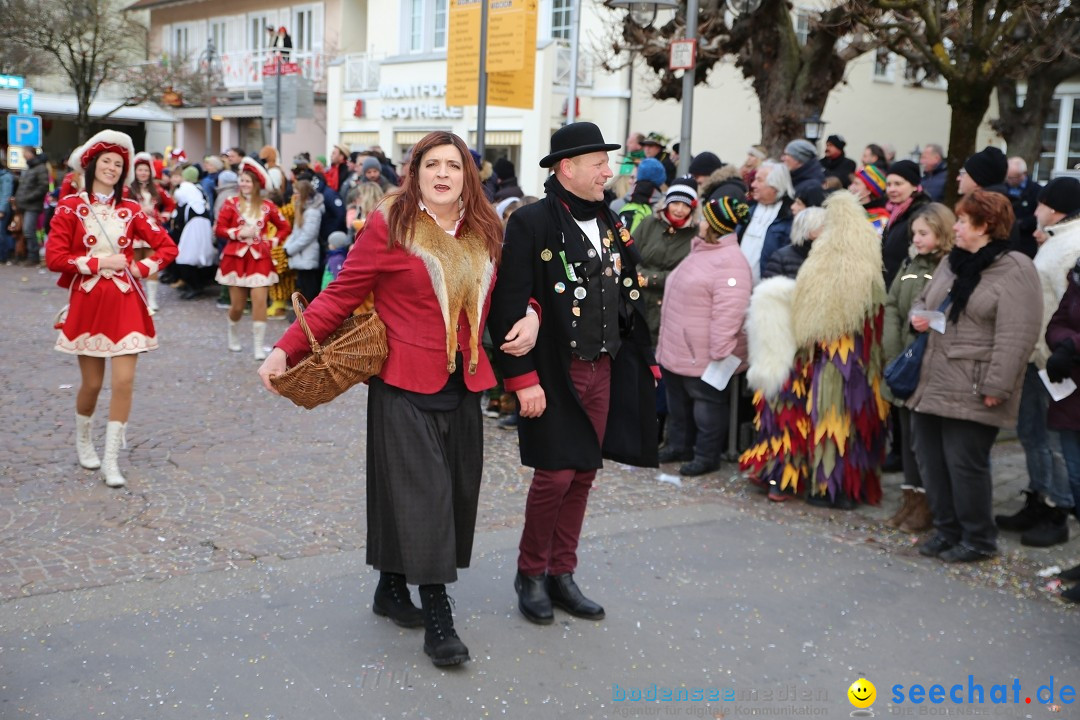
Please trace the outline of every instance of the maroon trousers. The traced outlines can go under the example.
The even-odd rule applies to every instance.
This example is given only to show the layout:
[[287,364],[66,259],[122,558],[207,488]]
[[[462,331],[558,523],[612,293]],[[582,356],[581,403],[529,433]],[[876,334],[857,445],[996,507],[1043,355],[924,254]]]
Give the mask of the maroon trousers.
[[[527,499],[524,528],[519,546],[518,568],[523,574],[535,576],[547,573],[554,575],[574,572],[577,564],[576,552],[590,490],[597,470],[538,470],[534,474]],[[610,397],[611,357],[603,353],[597,361],[589,361],[573,358],[570,365],[570,375],[601,446],[604,440]]]

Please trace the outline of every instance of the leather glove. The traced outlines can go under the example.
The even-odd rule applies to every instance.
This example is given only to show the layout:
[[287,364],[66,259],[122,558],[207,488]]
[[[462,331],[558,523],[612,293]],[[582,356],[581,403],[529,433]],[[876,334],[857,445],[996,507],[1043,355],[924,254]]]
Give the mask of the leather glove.
[[1070,376],[1074,365],[1074,358],[1075,352],[1071,342],[1063,342],[1057,346],[1048,359],[1046,365],[1047,375],[1051,382],[1058,383]]

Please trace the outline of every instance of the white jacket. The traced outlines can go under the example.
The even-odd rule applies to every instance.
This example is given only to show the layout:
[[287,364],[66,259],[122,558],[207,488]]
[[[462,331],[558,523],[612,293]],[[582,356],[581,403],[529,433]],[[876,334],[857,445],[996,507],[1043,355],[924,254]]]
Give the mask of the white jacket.
[[1074,215],[1046,229],[1048,238],[1040,247],[1033,261],[1039,276],[1043,297],[1043,318],[1036,345],[1030,359],[1038,368],[1043,369],[1050,354],[1050,350],[1045,343],[1045,333],[1049,322],[1060,303],[1068,284],[1068,275],[1080,257],[1080,215]]

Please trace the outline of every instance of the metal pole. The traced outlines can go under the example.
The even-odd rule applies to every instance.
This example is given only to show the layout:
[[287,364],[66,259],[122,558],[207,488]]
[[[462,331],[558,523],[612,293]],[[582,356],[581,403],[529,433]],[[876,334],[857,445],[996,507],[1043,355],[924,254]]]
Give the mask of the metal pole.
[[578,73],[580,29],[579,14],[579,0],[571,0],[571,41],[570,77],[567,104],[567,124],[575,123],[576,118],[576,104]]
[[208,43],[206,52],[207,74],[206,81],[207,85],[206,90],[206,123],[205,127],[206,139],[206,150],[203,156],[207,156],[211,154],[212,113],[211,102],[212,99],[211,94],[214,47],[212,38],[208,38]]
[[281,135],[281,54],[279,50],[275,53],[276,73],[275,82],[276,88],[275,111],[275,148],[280,155],[282,152]]
[[477,115],[477,134],[476,149],[480,156],[482,162],[485,151],[487,96],[487,76],[486,67],[488,28],[489,0],[483,0],[481,4],[480,46]]
[[629,54],[628,73],[628,79],[627,88],[628,94],[626,104],[626,114],[624,137],[629,137],[631,132],[632,108],[634,69],[634,54],[631,50]]
[[[682,120],[680,140],[680,155],[677,172],[679,176],[687,175],[691,158],[691,139],[693,116],[693,101],[696,70],[684,70],[682,93]],[[692,40],[697,38],[698,12],[699,5],[698,0],[687,0],[686,30],[685,39]]]

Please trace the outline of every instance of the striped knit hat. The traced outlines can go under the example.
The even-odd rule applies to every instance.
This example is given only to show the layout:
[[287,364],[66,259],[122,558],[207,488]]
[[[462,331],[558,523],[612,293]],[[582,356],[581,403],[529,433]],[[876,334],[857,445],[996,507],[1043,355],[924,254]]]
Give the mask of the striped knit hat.
[[737,225],[749,215],[749,205],[735,197],[726,196],[710,200],[704,207],[703,214],[710,227],[720,235],[726,235],[734,232]]
[[856,178],[860,180],[868,189],[872,197],[881,197],[884,193],[886,186],[886,179],[881,169],[872,164],[865,166],[856,173]]

